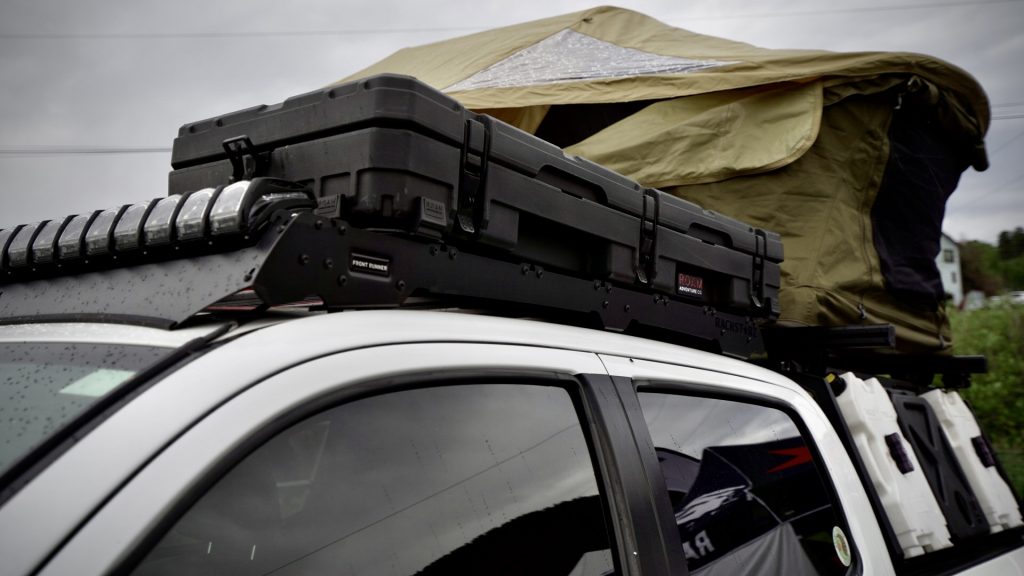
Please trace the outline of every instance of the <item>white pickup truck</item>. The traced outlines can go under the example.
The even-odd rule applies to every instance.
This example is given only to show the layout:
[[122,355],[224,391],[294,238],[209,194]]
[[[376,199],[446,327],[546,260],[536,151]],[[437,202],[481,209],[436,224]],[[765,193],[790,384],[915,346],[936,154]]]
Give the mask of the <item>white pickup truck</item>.
[[[949,530],[927,482],[903,482],[923,467],[901,433],[883,430],[894,404],[842,406],[856,391],[870,396],[883,388],[871,377],[846,373],[815,379],[837,399],[833,413],[800,380],[739,360],[654,340],[536,320],[501,318],[502,308],[424,309],[334,311],[300,297],[319,292],[284,265],[328,270],[336,285],[362,275],[389,291],[397,285],[350,254],[348,265],[283,241],[303,227],[343,239],[346,229],[281,196],[266,199],[273,216],[249,227],[237,245],[210,250],[185,243],[68,276],[45,266],[73,251],[113,239],[93,237],[67,220],[60,235],[19,238],[20,228],[0,233],[0,413],[0,573],[7,575],[176,574],[557,574],[561,575],[744,574],[1024,574],[1024,533],[1016,500],[993,466],[974,465],[996,488],[973,488],[985,525]],[[293,303],[266,300],[259,278],[273,276],[300,296]],[[951,424],[949,441],[968,477],[975,453],[958,446]],[[185,238],[189,221],[166,222]],[[256,289],[239,293],[226,276]],[[163,234],[158,223],[144,231],[151,239]],[[205,210],[203,225],[226,214]]]

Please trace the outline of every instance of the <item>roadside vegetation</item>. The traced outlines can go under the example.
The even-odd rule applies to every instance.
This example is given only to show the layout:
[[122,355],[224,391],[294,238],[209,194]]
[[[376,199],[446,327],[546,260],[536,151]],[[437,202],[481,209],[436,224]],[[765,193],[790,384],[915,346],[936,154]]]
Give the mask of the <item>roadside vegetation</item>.
[[[962,355],[985,355],[988,359],[989,373],[974,376],[972,385],[964,394],[996,449],[1002,463],[1018,494],[1024,496],[1024,306],[1012,306],[1004,296],[1002,303],[994,304],[991,299],[987,307],[975,310],[951,311],[955,353]],[[961,242],[960,250],[963,281],[965,293],[972,290],[982,291],[988,298],[1024,289],[1024,228],[1018,227],[1011,231],[1000,231],[996,245],[978,241]]]
[[1019,227],[1014,230],[1000,232],[996,246],[980,241],[968,241],[960,244],[960,250],[964,288],[965,292],[973,290],[980,290],[987,296],[993,296],[1009,291],[1024,290],[1024,228]]
[[984,355],[988,358],[989,373],[974,375],[971,387],[963,391],[963,395],[973,408],[983,429],[993,443],[999,457],[1019,496],[1024,495],[1024,306],[1002,304],[977,310],[953,312],[951,316],[955,353],[961,355]]

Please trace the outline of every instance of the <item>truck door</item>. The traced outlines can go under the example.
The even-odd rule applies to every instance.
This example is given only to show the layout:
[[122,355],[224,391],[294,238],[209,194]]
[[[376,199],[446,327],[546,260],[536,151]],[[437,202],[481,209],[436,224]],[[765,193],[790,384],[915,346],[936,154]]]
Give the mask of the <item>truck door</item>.
[[44,568],[42,574],[84,573],[173,574],[306,574],[311,573],[382,574],[666,574],[662,554],[646,554],[653,544],[635,535],[652,532],[648,513],[627,496],[619,466],[637,467],[633,437],[613,434],[607,422],[625,422],[620,405],[593,390],[611,383],[596,354],[535,347],[460,343],[423,343],[371,347],[331,355],[295,366],[248,388],[193,426],[142,470],[98,512]]
[[868,504],[850,463],[824,417],[809,398],[791,382],[771,383],[716,372],[626,358],[602,356],[622,395],[652,479],[652,492],[663,494],[662,504],[668,527],[678,542],[675,553],[684,556],[691,574],[703,575],[736,574],[740,575],[801,574],[827,576],[862,573],[883,574],[893,573]]

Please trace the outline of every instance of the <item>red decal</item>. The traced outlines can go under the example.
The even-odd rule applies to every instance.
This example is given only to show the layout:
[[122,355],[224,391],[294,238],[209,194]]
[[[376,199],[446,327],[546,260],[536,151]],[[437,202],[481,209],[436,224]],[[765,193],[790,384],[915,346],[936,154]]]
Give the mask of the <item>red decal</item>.
[[796,448],[786,449],[771,451],[771,454],[782,456],[789,456],[789,460],[769,470],[769,473],[780,471],[813,461],[810,451],[806,446]]
[[700,277],[679,273],[677,277],[677,290],[679,293],[699,296],[703,296],[703,279]]

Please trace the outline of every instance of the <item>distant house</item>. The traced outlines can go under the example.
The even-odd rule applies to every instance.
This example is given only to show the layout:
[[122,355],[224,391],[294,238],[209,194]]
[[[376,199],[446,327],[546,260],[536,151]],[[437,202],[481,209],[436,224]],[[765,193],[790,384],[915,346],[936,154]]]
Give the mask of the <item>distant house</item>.
[[944,291],[952,300],[954,306],[959,307],[964,299],[959,246],[948,234],[942,233],[940,243],[940,250],[936,260],[936,264],[940,273]]

